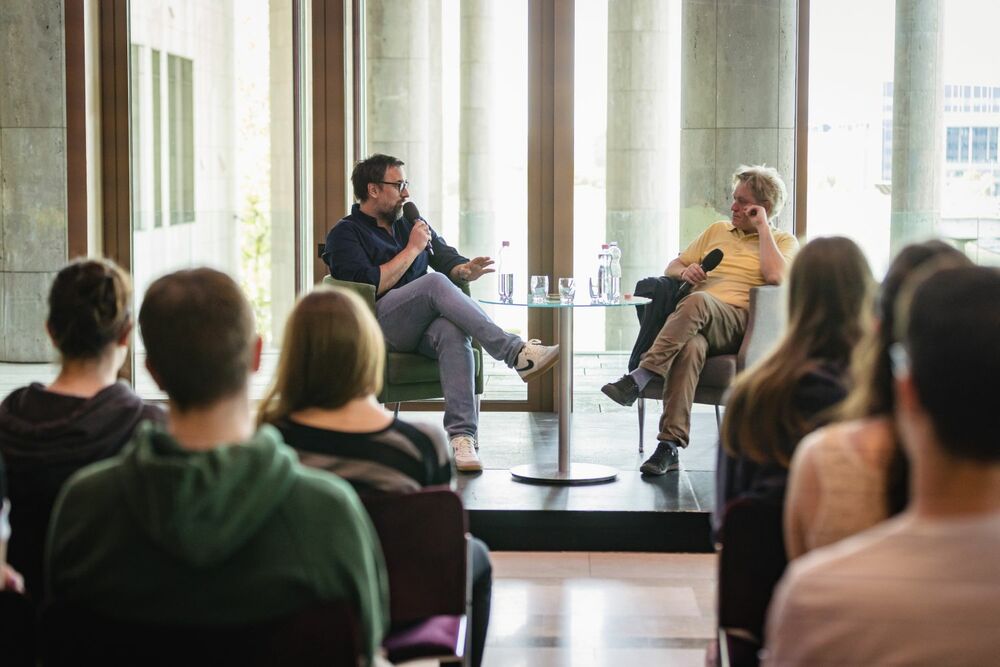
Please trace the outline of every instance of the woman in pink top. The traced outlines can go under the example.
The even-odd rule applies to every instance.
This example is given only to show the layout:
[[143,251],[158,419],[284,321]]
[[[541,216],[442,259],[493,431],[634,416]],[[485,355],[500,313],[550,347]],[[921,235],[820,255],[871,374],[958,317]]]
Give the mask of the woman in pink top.
[[888,350],[894,341],[894,314],[897,297],[904,282],[914,271],[972,264],[965,255],[940,240],[905,247],[893,261],[880,289],[873,325],[855,350],[852,361],[853,390],[843,404],[840,415],[845,420],[818,430],[804,439],[796,450],[791,462],[786,499],[784,525],[786,549],[789,559],[859,532],[902,510],[906,503],[908,464],[899,443],[891,417],[894,406],[891,369]]

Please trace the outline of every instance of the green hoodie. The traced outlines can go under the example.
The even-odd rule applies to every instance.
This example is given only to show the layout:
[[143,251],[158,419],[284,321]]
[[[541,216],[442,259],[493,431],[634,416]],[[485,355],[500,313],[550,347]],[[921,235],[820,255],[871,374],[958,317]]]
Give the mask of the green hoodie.
[[146,422],[118,457],[86,467],[68,481],[55,505],[49,533],[47,567],[49,592],[57,599],[112,617],[148,624],[237,625],[284,616],[318,601],[344,599],[354,602],[371,657],[380,644],[388,623],[387,579],[377,537],[364,508],[351,487],[337,476],[303,467],[275,429],[264,425],[250,441],[201,452],[184,451],[160,426]]

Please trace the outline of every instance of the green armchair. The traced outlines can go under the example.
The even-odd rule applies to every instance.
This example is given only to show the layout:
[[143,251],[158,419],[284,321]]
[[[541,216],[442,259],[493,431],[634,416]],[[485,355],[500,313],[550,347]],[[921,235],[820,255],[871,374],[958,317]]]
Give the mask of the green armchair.
[[[383,404],[395,403],[397,413],[402,402],[443,398],[443,392],[440,382],[439,369],[437,361],[415,352],[388,352],[385,366],[383,386],[378,399]],[[376,288],[370,284],[338,280],[328,275],[323,278],[323,284],[336,286],[352,290],[360,296],[374,312]],[[484,380],[482,350],[477,341],[473,340],[473,351],[475,367],[475,392],[478,398],[483,392]],[[467,284],[458,283],[459,287],[469,296],[469,289]]]

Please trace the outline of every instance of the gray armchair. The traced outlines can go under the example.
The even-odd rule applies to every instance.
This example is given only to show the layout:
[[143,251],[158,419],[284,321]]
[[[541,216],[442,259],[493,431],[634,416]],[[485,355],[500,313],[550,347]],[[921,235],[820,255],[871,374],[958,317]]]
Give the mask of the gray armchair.
[[[765,356],[778,340],[784,330],[787,316],[783,304],[783,288],[779,286],[761,286],[750,290],[749,318],[746,331],[739,351],[735,354],[714,355],[707,358],[695,392],[694,403],[715,405],[717,426],[721,427],[721,417],[720,406],[724,405],[725,394],[736,375]],[[663,399],[664,381],[658,377],[647,385],[637,401],[639,428],[639,452],[643,452],[645,412],[645,399]]]

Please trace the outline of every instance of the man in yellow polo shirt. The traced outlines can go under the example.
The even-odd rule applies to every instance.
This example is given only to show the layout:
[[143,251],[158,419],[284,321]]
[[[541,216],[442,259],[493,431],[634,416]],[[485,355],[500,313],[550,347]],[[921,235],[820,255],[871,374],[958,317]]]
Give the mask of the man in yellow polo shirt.
[[[772,226],[771,222],[781,211],[787,198],[786,187],[775,169],[762,166],[741,166],[733,177],[732,220],[713,223],[675,259],[666,268],[665,275],[691,284],[691,292],[679,301],[635,371],[602,388],[602,392],[622,406],[631,406],[649,382],[658,376],[665,379],[664,408],[659,425],[658,445],[653,455],[639,467],[643,474],[660,475],[679,468],[677,449],[688,445],[691,407],[700,372],[708,354],[732,353],[738,350],[747,325],[750,288],[767,284],[779,284],[798,247],[795,237]],[[716,248],[723,252],[722,262],[707,274],[700,265],[706,255]]]

